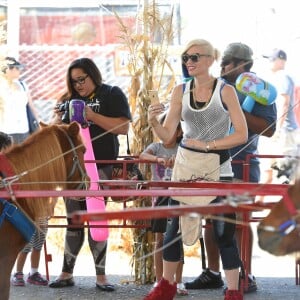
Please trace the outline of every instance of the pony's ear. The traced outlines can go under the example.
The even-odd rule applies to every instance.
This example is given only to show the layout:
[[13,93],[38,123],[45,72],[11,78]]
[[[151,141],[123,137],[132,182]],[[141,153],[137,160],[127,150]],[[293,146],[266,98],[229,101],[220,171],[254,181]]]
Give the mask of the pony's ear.
[[41,121],[39,123],[40,127],[42,127],[43,128],[49,126],[47,124]]
[[71,123],[70,124],[68,129],[68,133],[69,132],[71,136],[75,136],[79,134],[80,128],[78,123],[77,122],[73,122]]

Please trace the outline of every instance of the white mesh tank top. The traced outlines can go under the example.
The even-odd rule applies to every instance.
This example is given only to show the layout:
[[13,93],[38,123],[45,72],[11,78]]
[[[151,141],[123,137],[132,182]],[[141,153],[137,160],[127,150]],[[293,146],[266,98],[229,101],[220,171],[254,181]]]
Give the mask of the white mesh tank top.
[[[228,111],[224,107],[221,98],[221,90],[225,83],[222,79],[217,79],[217,83],[209,103],[208,105],[200,109],[194,109],[190,104],[190,92],[191,81],[187,82],[186,84],[182,102],[182,125],[184,134],[182,138],[188,138],[209,141],[220,139],[229,134],[229,132],[231,121]],[[231,160],[228,160],[221,165],[221,176],[233,176],[231,165]]]

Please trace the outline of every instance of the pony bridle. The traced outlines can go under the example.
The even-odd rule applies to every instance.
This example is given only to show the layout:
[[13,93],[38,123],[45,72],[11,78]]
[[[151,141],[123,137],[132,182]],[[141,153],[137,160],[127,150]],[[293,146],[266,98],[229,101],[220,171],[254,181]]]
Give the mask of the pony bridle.
[[77,189],[86,189],[87,187],[87,179],[88,177],[86,172],[82,167],[79,161],[79,158],[75,149],[77,149],[76,148],[72,140],[67,133],[63,131],[69,142],[71,146],[71,148],[73,155],[73,163],[72,168],[67,176],[67,180],[71,179],[73,176],[77,168],[79,170],[81,177],[81,181],[76,188]]
[[300,229],[300,225],[296,222],[299,217],[299,212],[297,208],[291,198],[288,192],[288,190],[286,190],[282,197],[285,206],[291,218],[289,220],[285,221],[277,227],[266,225],[268,226],[260,225],[258,227],[259,229],[265,231],[279,234],[283,237],[288,235],[296,229]]

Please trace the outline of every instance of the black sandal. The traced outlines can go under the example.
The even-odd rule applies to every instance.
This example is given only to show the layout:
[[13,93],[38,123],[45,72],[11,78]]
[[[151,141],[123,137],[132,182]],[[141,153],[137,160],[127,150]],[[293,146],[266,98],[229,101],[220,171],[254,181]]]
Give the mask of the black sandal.
[[96,283],[96,287],[100,289],[102,291],[110,292],[115,291],[115,286],[111,284],[100,284]]
[[61,288],[65,287],[74,286],[74,280],[72,276],[71,278],[65,279],[59,279],[59,278],[49,284],[49,287],[54,288]]

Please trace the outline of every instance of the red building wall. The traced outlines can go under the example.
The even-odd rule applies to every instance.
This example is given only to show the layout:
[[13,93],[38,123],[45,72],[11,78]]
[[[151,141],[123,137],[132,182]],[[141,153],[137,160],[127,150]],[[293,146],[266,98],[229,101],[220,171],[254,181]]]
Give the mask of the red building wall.
[[[102,45],[122,42],[118,37],[120,31],[118,22],[115,16],[94,16],[66,15],[62,16],[48,15],[50,16],[45,15],[41,16],[21,16],[20,21],[20,44],[25,44],[29,45],[33,44],[42,45],[40,44],[65,45],[83,44],[94,45]],[[123,23],[131,29],[135,24],[135,19],[132,17],[122,17]]]

